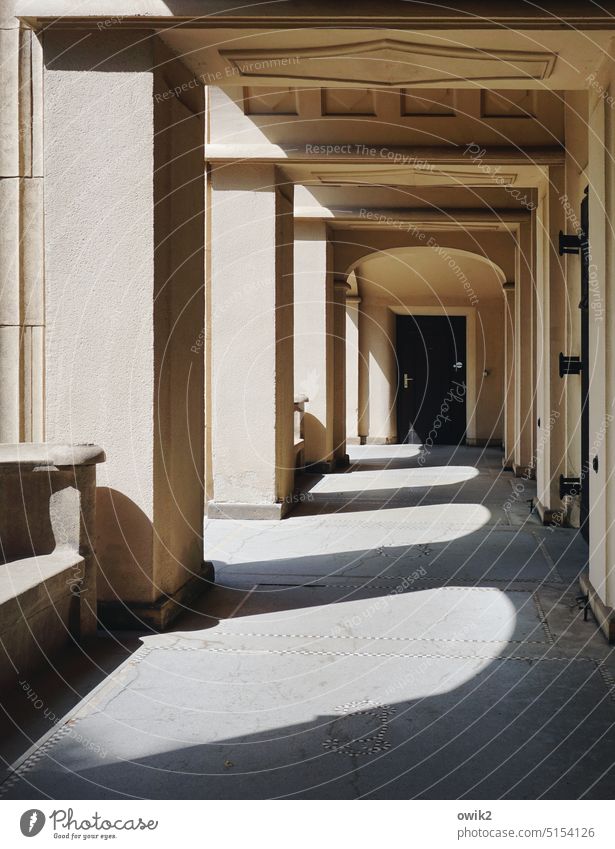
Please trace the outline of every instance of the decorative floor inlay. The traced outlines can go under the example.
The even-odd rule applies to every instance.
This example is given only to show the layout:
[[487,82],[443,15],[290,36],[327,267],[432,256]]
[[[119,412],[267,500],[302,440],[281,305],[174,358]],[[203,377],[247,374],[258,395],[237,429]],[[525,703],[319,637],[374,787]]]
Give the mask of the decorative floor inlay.
[[369,700],[346,703],[333,709],[335,713],[341,714],[340,718],[333,721],[330,728],[331,734],[323,743],[324,749],[353,757],[381,753],[391,748],[391,742],[389,738],[389,719],[397,712],[393,706],[378,704]]

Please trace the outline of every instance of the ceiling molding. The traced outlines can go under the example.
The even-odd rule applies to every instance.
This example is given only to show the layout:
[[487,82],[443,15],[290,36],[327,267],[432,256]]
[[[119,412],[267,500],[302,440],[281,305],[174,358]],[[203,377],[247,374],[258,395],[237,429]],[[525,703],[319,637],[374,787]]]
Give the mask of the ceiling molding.
[[295,208],[295,219],[304,219],[323,218],[345,222],[368,220],[372,223],[389,219],[397,221],[445,221],[451,226],[470,220],[485,222],[495,219],[499,222],[513,223],[530,220],[532,214],[526,209],[504,208],[452,208],[440,209],[417,207],[369,207],[340,208],[320,206],[300,206]]
[[510,186],[515,182],[517,175],[512,173],[481,171],[476,168],[455,171],[439,169],[429,165],[425,167],[394,167],[358,171],[360,172],[333,171],[312,172],[312,176],[324,185],[372,185],[395,186],[407,185],[416,186],[465,186],[469,187],[492,186]]
[[[332,146],[324,143],[278,144],[265,143],[245,144],[233,143],[210,143],[205,145],[205,157],[207,161],[220,163],[245,160],[277,162],[281,164],[357,164],[373,166],[374,161],[400,168],[408,167],[415,163],[435,163],[440,167],[444,165],[468,165],[467,145],[409,146],[352,143],[333,146],[340,152],[329,152],[325,149]],[[510,167],[514,165],[562,165],[566,162],[563,146],[528,146],[522,149],[517,146],[499,147],[485,146],[480,164],[488,163]]]
[[489,85],[512,80],[546,80],[551,76],[557,56],[551,51],[483,50],[477,48],[417,43],[385,38],[356,43],[278,50],[264,48],[247,50],[222,49],[218,53],[241,79],[259,78],[304,80],[326,84],[343,83],[390,87],[430,86],[462,81]]
[[524,209],[455,209],[439,210],[420,208],[363,208],[343,209],[316,207],[299,207],[295,209],[294,217],[296,221],[323,220],[333,230],[381,230],[414,232],[418,230],[448,232],[461,228],[465,231],[490,232],[506,232],[515,233],[522,222],[530,219],[530,212]]

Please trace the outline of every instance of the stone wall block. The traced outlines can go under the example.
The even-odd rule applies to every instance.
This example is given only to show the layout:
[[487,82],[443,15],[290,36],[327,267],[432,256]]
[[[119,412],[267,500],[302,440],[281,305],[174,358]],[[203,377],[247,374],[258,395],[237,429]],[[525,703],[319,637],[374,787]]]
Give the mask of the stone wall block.
[[18,29],[0,29],[0,97],[0,176],[7,177],[13,177],[19,175],[19,52],[20,34]]
[[26,325],[42,325],[44,321],[44,267],[43,216],[43,183],[42,178],[22,180],[21,191],[22,214],[21,239],[21,277],[22,299],[22,322]]
[[20,294],[19,277],[19,180],[14,178],[0,179],[0,219],[2,223],[0,227],[0,325],[13,325],[18,324],[20,319],[19,298]]
[[20,328],[16,326],[0,326],[0,442],[19,442],[19,422],[20,402],[19,379],[19,346]]

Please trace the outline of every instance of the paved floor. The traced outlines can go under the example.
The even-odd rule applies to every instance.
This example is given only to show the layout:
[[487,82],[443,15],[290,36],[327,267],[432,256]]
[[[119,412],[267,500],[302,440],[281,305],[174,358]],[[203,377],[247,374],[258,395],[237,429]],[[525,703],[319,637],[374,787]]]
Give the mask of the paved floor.
[[577,576],[587,560],[585,544],[573,530],[543,528],[529,509],[533,484],[501,471],[501,453],[492,449],[434,449],[426,456],[413,446],[354,447],[348,472],[304,479],[292,515],[282,522],[211,521],[206,526],[206,549],[216,568],[216,587],[183,614],[170,634],[143,636],[140,646],[44,736],[10,771],[0,791],[7,798],[544,798],[614,798],[615,787],[615,660],[591,618],[585,622],[575,603]]

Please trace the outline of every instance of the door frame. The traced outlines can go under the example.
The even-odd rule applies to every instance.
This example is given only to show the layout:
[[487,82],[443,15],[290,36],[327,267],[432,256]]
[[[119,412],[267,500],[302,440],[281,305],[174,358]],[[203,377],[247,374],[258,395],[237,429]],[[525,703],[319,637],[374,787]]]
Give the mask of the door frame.
[[[476,438],[476,319],[476,308],[472,307],[439,306],[413,306],[395,305],[389,307],[395,315],[438,316],[464,316],[466,320],[466,383],[467,387],[466,398],[466,443],[471,444]],[[395,349],[397,353],[397,344]]]

